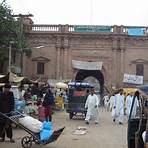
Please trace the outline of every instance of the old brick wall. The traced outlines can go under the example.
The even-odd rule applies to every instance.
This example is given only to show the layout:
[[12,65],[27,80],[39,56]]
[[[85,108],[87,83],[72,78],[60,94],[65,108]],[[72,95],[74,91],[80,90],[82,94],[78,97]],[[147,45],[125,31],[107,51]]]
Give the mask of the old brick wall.
[[[132,74],[136,74],[136,63],[140,63],[144,64],[144,78],[145,82],[148,81],[148,36],[140,37],[131,37],[126,35],[115,33],[110,34],[104,33],[106,34],[98,33],[90,33],[60,32],[39,32],[35,31],[37,32],[32,32],[28,34],[28,40],[30,44],[33,48],[33,55],[29,58],[26,57],[24,60],[24,71],[25,75],[32,77],[41,77],[47,79],[74,79],[78,70],[72,67],[72,60],[89,61],[96,61],[103,62],[103,67],[102,72],[104,76],[106,84],[111,84],[116,86],[120,86],[124,83],[122,83],[124,73]],[[37,57],[42,57],[50,59],[45,64],[45,75],[36,75],[36,61],[32,61],[32,59]],[[43,46],[37,49],[38,46]]]

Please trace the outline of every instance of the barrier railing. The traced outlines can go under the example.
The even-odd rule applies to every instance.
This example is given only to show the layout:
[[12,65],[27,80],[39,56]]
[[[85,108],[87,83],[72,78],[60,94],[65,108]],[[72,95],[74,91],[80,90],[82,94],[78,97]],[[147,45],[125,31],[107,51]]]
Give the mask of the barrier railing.
[[123,34],[133,36],[144,36],[148,35],[148,27],[144,26],[119,26],[113,25],[115,26],[93,25],[67,25],[69,24],[63,25],[46,25],[37,24],[33,25],[30,25],[24,26],[25,30],[29,32],[51,32],[64,33],[68,33],[72,32],[77,33],[95,33],[116,34]]

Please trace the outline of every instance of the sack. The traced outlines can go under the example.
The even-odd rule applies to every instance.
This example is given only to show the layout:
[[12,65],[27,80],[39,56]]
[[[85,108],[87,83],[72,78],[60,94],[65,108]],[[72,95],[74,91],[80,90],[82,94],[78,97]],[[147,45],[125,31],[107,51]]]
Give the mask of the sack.
[[52,123],[48,121],[49,122],[45,121],[43,123],[43,129],[50,130],[52,130]]
[[41,141],[45,141],[49,139],[53,132],[52,129],[52,123],[48,121],[49,122],[45,121],[43,123],[43,128],[41,132],[40,133],[40,139]]
[[53,132],[54,131],[50,130],[43,129],[40,133],[40,139],[41,141],[45,141],[49,139]]
[[19,119],[19,123],[21,124],[28,129],[35,133],[39,133],[42,129],[42,126],[43,128],[42,122],[41,122],[38,120],[30,116],[26,116],[24,117]]

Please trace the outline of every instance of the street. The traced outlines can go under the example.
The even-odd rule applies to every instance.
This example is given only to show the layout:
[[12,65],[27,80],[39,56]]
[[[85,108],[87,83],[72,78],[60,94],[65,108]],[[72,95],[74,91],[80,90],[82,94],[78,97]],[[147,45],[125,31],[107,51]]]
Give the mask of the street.
[[[117,123],[113,123],[110,114],[110,112],[108,112],[103,108],[99,108],[99,114],[100,120],[99,124],[95,124],[92,122],[88,125],[85,124],[84,120],[80,119],[82,118],[80,117],[70,120],[68,115],[65,111],[61,112],[57,111],[53,114],[53,121],[54,129],[64,126],[66,127],[64,131],[57,141],[54,142],[44,146],[38,145],[33,144],[32,148],[48,147],[49,148],[127,148],[127,124],[125,120],[124,125],[120,125]],[[10,142],[0,143],[0,148],[20,148],[21,146],[21,138],[28,134],[24,131],[19,129],[15,129],[14,131],[14,135],[15,143],[13,144],[8,143]],[[83,135],[75,135],[74,132],[78,126],[83,126],[87,127],[87,133]]]

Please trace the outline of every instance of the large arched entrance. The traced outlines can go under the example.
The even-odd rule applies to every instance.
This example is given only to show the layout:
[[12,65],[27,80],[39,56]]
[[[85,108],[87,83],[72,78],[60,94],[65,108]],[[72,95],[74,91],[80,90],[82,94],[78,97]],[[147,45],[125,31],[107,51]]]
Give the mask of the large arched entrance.
[[78,71],[75,78],[76,81],[83,81],[85,78],[90,77],[90,76],[95,78],[99,81],[100,85],[100,94],[102,95],[103,94],[104,86],[104,77],[101,71],[99,70],[78,70]]

